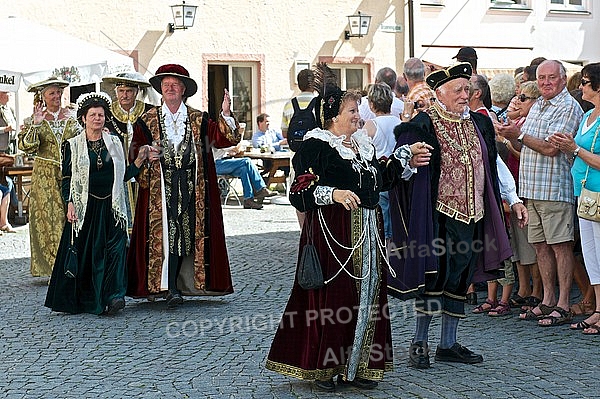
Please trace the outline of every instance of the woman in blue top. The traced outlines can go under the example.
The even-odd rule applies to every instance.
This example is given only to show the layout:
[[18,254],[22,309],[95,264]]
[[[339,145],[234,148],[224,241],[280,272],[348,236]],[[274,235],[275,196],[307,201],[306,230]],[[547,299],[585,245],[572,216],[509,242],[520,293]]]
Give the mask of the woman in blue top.
[[[580,87],[582,91],[582,98],[592,103],[595,107],[584,115],[575,138],[565,134],[555,134],[549,138],[550,142],[559,148],[563,153],[573,157],[572,175],[574,182],[574,195],[580,197],[583,183],[585,179],[585,188],[595,192],[600,192],[600,142],[599,138],[600,132],[600,63],[593,63],[585,66],[582,70],[582,77]],[[571,329],[582,330],[584,334],[600,335],[600,222],[579,218],[581,242],[584,261],[595,295],[595,301],[596,305],[594,313],[581,322],[571,325]]]

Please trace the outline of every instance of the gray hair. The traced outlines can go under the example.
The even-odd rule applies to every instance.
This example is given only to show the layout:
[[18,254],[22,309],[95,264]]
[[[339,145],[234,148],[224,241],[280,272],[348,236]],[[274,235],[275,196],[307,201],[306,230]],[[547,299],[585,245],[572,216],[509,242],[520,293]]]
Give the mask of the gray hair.
[[389,113],[391,109],[391,105],[393,101],[393,94],[391,88],[387,84],[383,83],[375,83],[369,87],[367,96],[370,103],[372,107],[375,112],[382,112]]
[[516,85],[514,78],[510,75],[505,73],[501,73],[494,76],[489,82],[491,96],[494,103],[503,104],[508,104],[514,95],[515,95]]
[[562,78],[566,78],[567,77],[567,73],[566,69],[562,63],[558,60],[546,60],[544,61],[538,65],[538,68],[543,65],[546,64],[554,64],[558,66],[559,68],[560,77]]
[[424,81],[425,68],[424,63],[418,58],[413,57],[407,60],[404,65],[404,74],[408,80],[415,81]]

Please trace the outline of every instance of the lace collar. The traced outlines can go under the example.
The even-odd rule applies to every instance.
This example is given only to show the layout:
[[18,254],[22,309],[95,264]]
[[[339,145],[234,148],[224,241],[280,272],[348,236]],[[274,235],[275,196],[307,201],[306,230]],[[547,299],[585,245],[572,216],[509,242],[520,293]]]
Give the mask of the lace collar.
[[[313,138],[326,142],[339,153],[342,158],[348,160],[356,159],[356,153],[350,148],[344,146],[343,142],[346,138],[346,135],[338,136],[334,135],[331,131],[316,128],[306,134],[304,139]],[[372,140],[364,129],[359,129],[349,137],[356,145],[361,158],[361,159],[369,161],[373,158],[375,151]]]
[[463,120],[470,119],[470,115],[469,112],[470,110],[468,106],[466,106],[464,112],[460,114],[448,111],[445,105],[438,100],[433,105],[434,108],[442,118],[453,122],[457,122]]

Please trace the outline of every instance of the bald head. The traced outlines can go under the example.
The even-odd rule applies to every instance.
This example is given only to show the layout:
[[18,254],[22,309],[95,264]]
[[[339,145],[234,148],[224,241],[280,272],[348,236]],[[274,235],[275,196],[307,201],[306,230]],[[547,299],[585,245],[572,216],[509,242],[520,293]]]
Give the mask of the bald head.
[[375,80],[375,83],[385,83],[393,90],[395,89],[397,76],[394,70],[388,67],[384,67],[377,72]]

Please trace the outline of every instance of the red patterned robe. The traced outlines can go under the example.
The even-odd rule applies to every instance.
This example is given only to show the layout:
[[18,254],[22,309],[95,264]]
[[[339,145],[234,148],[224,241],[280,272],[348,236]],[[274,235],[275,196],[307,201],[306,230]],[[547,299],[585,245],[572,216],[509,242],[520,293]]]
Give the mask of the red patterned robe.
[[[196,211],[194,228],[195,244],[193,256],[184,257],[177,285],[184,295],[225,295],[233,292],[232,283],[226,246],[220,198],[213,156],[210,146],[221,148],[235,145],[240,141],[239,128],[233,132],[222,117],[217,123],[209,119],[208,115],[187,106],[196,153],[195,207]],[[134,297],[142,297],[166,291],[167,287],[161,284],[161,279],[168,255],[163,244],[168,238],[168,232],[163,230],[163,218],[165,214],[163,209],[164,193],[161,184],[163,178],[160,162],[154,162],[143,169],[138,178],[140,186],[135,213],[134,223],[127,260],[128,272],[128,286],[127,295]],[[159,117],[160,107],[154,107],[141,117],[142,123],[134,132],[131,148],[130,157],[136,158],[140,146],[160,141],[160,124]]]

